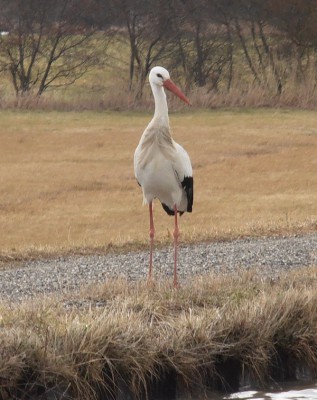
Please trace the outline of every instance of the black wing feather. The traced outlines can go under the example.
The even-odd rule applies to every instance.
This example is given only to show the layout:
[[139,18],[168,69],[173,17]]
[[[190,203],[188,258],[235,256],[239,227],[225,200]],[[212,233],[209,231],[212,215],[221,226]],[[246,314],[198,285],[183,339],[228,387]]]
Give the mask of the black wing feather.
[[194,191],[193,190],[193,177],[184,177],[184,180],[181,182],[182,186],[186,193],[187,197],[188,204],[187,205],[187,212],[192,212],[193,200]]

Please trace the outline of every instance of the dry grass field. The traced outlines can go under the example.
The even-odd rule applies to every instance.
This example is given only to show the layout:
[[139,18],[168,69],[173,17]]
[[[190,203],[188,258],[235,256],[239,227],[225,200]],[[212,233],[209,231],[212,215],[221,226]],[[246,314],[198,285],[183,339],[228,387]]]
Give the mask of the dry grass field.
[[[141,134],[151,117],[151,113],[111,112],[1,111],[0,117],[0,248],[3,256],[15,256],[41,252],[45,253],[102,248],[143,245],[148,241],[148,208],[142,206],[142,195],[133,175],[133,153]],[[184,215],[181,219],[182,241],[209,240],[247,235],[278,234],[317,229],[317,113],[312,111],[274,110],[196,111],[193,109],[171,114],[171,125],[174,138],[186,148],[192,159],[195,181],[194,213]],[[154,210],[158,241],[165,243],[170,240],[173,222],[157,203]]]

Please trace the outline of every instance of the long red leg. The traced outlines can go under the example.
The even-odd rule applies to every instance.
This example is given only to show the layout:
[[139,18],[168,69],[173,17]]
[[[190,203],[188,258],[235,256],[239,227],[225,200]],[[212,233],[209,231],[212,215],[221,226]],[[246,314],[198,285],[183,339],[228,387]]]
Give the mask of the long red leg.
[[174,279],[173,284],[174,288],[177,288],[178,286],[177,273],[177,266],[178,246],[178,239],[179,235],[178,222],[177,207],[178,206],[174,205],[174,212],[175,214],[174,219],[175,223],[174,234]]
[[155,230],[154,227],[153,213],[152,202],[150,202],[149,205],[150,223],[150,230],[149,234],[150,238],[150,256],[149,269],[148,280],[151,281],[152,279],[152,272],[153,254],[153,247]]

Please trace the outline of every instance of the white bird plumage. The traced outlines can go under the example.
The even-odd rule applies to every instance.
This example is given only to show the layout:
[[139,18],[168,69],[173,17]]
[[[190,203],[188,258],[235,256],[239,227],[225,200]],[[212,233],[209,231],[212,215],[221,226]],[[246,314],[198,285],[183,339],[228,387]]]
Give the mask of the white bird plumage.
[[168,214],[175,216],[174,244],[174,286],[177,286],[177,258],[178,230],[177,213],[191,212],[193,201],[193,173],[190,159],[184,148],[174,141],[170,132],[167,102],[164,88],[168,89],[189,105],[189,101],[176,85],[171,81],[169,73],[164,67],[155,67],[150,71],[149,80],[153,93],[155,104],[155,109],[154,116],[145,130],[135,151],[134,158],[134,167],[136,179],[142,188],[144,203],[149,205],[150,217],[150,236],[151,242],[149,279],[152,279],[152,257],[154,233],[154,228],[152,204],[153,200],[157,198],[161,202],[164,209]]

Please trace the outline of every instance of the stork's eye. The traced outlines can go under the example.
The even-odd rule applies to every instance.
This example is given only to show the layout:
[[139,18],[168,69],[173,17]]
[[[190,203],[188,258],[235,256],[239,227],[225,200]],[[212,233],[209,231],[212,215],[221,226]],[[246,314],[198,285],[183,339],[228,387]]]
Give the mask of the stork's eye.
[[163,76],[159,73],[157,73],[157,77],[163,79]]

